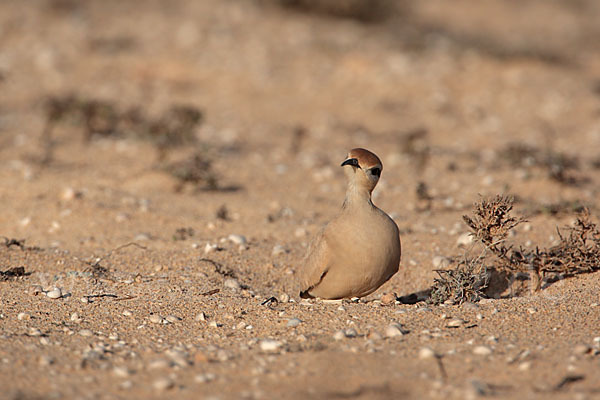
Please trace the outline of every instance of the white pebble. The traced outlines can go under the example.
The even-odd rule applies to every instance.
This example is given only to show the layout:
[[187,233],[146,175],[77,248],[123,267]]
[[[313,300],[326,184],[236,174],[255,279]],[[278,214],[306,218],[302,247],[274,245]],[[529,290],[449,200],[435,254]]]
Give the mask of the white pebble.
[[278,256],[284,254],[285,254],[288,252],[286,248],[284,246],[280,245],[275,245],[272,251],[272,256]]
[[456,319],[451,319],[447,324],[446,326],[449,327],[453,328],[460,327],[465,322],[461,319],[455,318]]
[[131,316],[132,314],[132,312],[128,310],[124,310],[122,313],[123,316]]
[[221,324],[219,324],[215,321],[210,321],[208,325],[211,327],[212,327],[216,328],[221,326]]
[[203,312],[199,312],[195,317],[195,321],[199,322],[201,321],[205,321],[206,319],[206,314]]
[[149,317],[150,322],[155,323],[157,324],[162,322],[162,320],[163,320],[161,316],[156,314],[154,314]]
[[489,347],[485,346],[476,346],[473,350],[473,354],[483,356],[487,356],[491,354],[492,352],[492,351]]
[[435,357],[435,353],[431,348],[427,347],[424,347],[419,350],[418,358],[423,360],[428,359]]
[[459,247],[467,247],[471,245],[474,241],[472,234],[468,233],[463,233],[457,238],[456,245]]
[[153,385],[154,389],[161,391],[167,390],[173,388],[174,384],[175,383],[171,380],[167,378],[160,378],[153,382]]
[[306,236],[308,232],[307,231],[307,230],[301,227],[300,227],[295,230],[294,235],[298,238],[300,238]]
[[224,283],[224,287],[229,288],[235,290],[239,290],[241,287],[239,283],[236,279],[231,278],[227,278]]
[[32,328],[34,327],[30,328],[29,327],[28,335],[33,337],[42,336],[42,332],[37,328]]
[[61,297],[62,297],[62,292],[60,288],[53,288],[53,289],[47,292],[46,291],[46,296],[52,299],[57,299]]
[[77,312],[75,312],[70,316],[70,320],[77,323],[80,323],[82,320]]
[[525,371],[529,370],[531,366],[531,362],[530,361],[526,361],[519,364],[518,369],[521,371]]
[[206,254],[208,254],[214,252],[214,251],[218,250],[218,246],[216,244],[208,243],[205,245],[204,252]]
[[125,378],[129,376],[130,374],[129,370],[126,367],[122,366],[117,366],[113,368],[113,374],[118,377]]
[[289,327],[297,327],[302,322],[300,319],[296,318],[292,318],[287,322],[286,326]]
[[336,340],[341,340],[345,338],[345,334],[343,330],[339,330],[334,333],[333,338]]
[[288,294],[284,293],[279,296],[279,301],[283,303],[288,303],[290,298]]
[[447,257],[441,256],[434,256],[432,260],[433,267],[437,269],[441,269],[446,268],[450,265],[450,261]]
[[178,317],[173,315],[169,315],[165,318],[167,322],[174,323],[182,320]]
[[45,367],[50,365],[54,363],[55,361],[52,357],[45,355],[44,355],[40,357],[38,362],[40,366]]
[[386,327],[386,328],[384,333],[386,338],[392,338],[397,337],[405,335],[404,334],[401,329],[401,327],[397,324],[391,324]]
[[237,234],[231,234],[228,236],[228,240],[235,244],[241,245],[245,245],[247,244],[247,240],[245,237],[245,236]]
[[88,337],[93,336],[93,332],[91,330],[87,329],[83,329],[79,331],[79,335],[81,336]]
[[17,319],[20,321],[24,320],[28,320],[32,317],[29,314],[21,312],[21,313],[18,314]]
[[261,341],[259,346],[260,346],[261,351],[266,352],[273,352],[278,351],[282,344],[280,341],[268,339],[266,339]]
[[200,374],[195,376],[194,381],[197,383],[204,383],[212,381],[217,377],[214,374],[210,373],[206,373],[204,374]]

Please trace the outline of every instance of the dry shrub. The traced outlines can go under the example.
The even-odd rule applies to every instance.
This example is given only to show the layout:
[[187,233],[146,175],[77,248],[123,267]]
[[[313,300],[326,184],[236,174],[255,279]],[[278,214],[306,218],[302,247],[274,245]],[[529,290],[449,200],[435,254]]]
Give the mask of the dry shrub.
[[447,302],[454,304],[460,304],[464,302],[477,302],[481,297],[485,297],[484,292],[488,284],[488,273],[486,267],[475,259],[465,259],[458,264],[456,268],[447,270],[436,270],[439,277],[434,279],[434,284],[431,289],[429,302],[437,305]]
[[516,248],[506,243],[509,231],[525,220],[521,217],[517,218],[512,216],[513,198],[505,196],[497,196],[490,199],[483,199],[475,205],[472,216],[462,216],[472,234],[484,249],[482,255],[474,259],[466,257],[453,269],[436,271],[440,277],[435,279],[431,294],[430,301],[437,304],[449,301],[459,304],[466,301],[475,301],[489,293],[490,286],[495,274],[503,278],[495,280],[505,282],[509,285],[521,276],[528,276],[534,284],[530,287],[537,292],[541,287],[541,282],[547,273],[559,274],[566,277],[581,273],[593,272],[600,269],[600,232],[597,226],[592,220],[587,209],[579,214],[573,227],[566,227],[567,236],[557,229],[560,240],[558,244],[549,248],[541,248],[537,246],[533,249]]

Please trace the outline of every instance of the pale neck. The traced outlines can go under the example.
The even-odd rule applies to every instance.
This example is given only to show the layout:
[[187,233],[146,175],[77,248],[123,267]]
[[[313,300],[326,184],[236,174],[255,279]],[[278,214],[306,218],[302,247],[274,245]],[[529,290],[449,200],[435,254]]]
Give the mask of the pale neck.
[[355,180],[350,180],[348,185],[344,202],[343,208],[350,208],[366,206],[367,205],[373,207],[371,199],[371,190],[365,187],[356,185]]

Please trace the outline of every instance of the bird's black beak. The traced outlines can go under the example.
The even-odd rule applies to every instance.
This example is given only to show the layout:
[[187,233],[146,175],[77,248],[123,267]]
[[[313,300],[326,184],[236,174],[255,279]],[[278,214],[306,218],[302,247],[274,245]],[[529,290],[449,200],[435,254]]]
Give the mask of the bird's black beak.
[[340,165],[343,166],[350,165],[354,167],[358,167],[359,166],[358,161],[356,158],[350,158],[346,160]]

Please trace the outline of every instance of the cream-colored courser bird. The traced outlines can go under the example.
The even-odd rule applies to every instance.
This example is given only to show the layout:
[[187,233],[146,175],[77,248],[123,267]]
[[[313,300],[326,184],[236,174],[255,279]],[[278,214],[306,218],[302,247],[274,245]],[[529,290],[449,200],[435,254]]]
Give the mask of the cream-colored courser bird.
[[302,298],[338,299],[365,296],[375,291],[398,271],[401,253],[401,246],[398,227],[390,217],[372,203],[371,194],[380,177],[382,166],[380,159],[370,151],[360,148],[355,148],[350,151],[345,161],[341,164],[348,178],[348,187],[342,209],[338,215],[323,228],[312,243],[298,275]]

